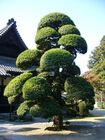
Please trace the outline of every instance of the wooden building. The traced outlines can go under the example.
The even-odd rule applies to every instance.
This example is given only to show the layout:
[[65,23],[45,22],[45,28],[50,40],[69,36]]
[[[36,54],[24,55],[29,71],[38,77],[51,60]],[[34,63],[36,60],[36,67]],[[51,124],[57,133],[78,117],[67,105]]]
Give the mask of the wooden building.
[[0,112],[8,112],[10,107],[8,103],[7,98],[3,96],[3,92],[5,87],[8,83],[14,76],[18,75],[23,72],[20,69],[16,68],[15,62],[18,55],[23,51],[27,49],[28,49],[22,39],[17,29],[16,23],[17,22],[13,20],[15,19],[10,19],[7,24],[6,27],[0,30]]

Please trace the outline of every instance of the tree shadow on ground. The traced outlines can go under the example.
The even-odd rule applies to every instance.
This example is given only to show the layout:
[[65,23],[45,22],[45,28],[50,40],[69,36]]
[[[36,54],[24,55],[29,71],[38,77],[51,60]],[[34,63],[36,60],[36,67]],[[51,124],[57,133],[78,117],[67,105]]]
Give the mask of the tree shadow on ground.
[[[99,135],[99,130],[97,129],[92,128],[86,129],[78,127],[77,128],[73,126],[72,128],[73,132],[75,129],[76,133],[72,133],[71,130],[71,126],[69,130],[69,127],[65,128],[69,131],[70,131],[70,133],[64,134],[63,133],[61,130],[62,133],[57,133],[53,134],[49,132],[49,134],[35,134],[27,136],[19,135],[15,135],[8,137],[12,140],[104,140],[103,137],[104,139],[105,135],[103,136],[104,135]],[[80,130],[77,129],[81,128],[80,129]]]
[[105,118],[97,118],[94,120],[97,120],[101,122],[105,122]]
[[36,128],[29,127],[25,128],[21,128],[20,130],[20,128],[16,130],[13,131],[15,132],[25,132],[35,130],[39,129],[41,128]]
[[71,134],[72,132],[79,133],[88,133],[92,132],[92,128],[93,130],[92,126],[81,125],[77,125],[73,124],[75,125],[63,126],[62,130],[57,129],[55,128],[57,127],[48,127],[44,130],[46,131],[47,129],[49,132],[52,131],[57,131],[55,132],[59,131],[63,131],[63,130],[70,131]]

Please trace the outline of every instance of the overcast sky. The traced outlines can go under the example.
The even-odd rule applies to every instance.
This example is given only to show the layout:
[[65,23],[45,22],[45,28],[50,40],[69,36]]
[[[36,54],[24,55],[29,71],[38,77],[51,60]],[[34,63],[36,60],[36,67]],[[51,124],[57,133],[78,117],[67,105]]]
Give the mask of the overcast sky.
[[37,26],[41,18],[47,14],[51,13],[52,12],[61,12],[69,16],[74,22],[77,27],[80,31],[81,32],[81,36],[85,39],[88,45],[88,51],[86,54],[82,55],[83,54],[78,54],[78,56],[76,60],[76,64],[80,67],[82,73],[83,73],[88,70],[87,65],[87,61],[88,63],[90,53],[95,47],[99,45],[100,41],[105,33],[105,0],[0,0],[0,29],[1,29],[6,26],[8,19],[13,18],[15,19],[17,24],[17,28],[21,36],[28,48],[33,49],[35,48],[35,44],[34,40],[36,32]]

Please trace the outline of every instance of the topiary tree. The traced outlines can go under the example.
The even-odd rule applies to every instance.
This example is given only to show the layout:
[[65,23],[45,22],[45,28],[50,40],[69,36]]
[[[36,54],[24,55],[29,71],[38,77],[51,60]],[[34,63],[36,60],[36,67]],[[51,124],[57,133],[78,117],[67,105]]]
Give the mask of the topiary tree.
[[[26,80],[25,81],[27,82],[22,83],[21,86],[19,93],[21,93],[22,99],[23,99],[23,103],[21,103],[17,111],[18,116],[24,115],[29,112],[30,113],[34,116],[38,116],[49,117],[57,116],[57,121],[54,121],[59,128],[62,128],[63,124],[63,113],[66,107],[66,103],[64,99],[62,97],[63,92],[65,91],[64,86],[65,81],[67,81],[68,77],[72,76],[74,78],[80,74],[80,70],[78,66],[74,63],[76,56],[78,52],[83,54],[87,52],[87,45],[85,40],[80,36],[80,32],[79,31],[76,27],[73,21],[66,15],[62,13],[51,13],[42,18],[38,25],[37,31],[35,39],[37,49],[33,50],[28,50],[21,53],[17,58],[16,64],[19,68],[23,69],[27,69],[28,67],[35,66],[33,70],[29,71],[29,72],[32,76]],[[5,96],[9,97],[7,93],[9,86],[10,88],[10,83],[6,88],[4,92]],[[15,92],[11,89],[13,94],[11,95],[15,95]],[[84,94],[86,94],[85,90],[83,90]],[[21,74],[20,77],[21,79]]]

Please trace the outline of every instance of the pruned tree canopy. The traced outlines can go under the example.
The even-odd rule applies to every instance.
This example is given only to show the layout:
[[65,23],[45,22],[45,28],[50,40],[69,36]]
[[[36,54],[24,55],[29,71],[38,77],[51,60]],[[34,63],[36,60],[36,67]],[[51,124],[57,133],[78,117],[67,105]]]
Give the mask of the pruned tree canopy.
[[[80,77],[79,78],[80,72],[80,68],[76,65],[75,61],[77,53],[81,53],[85,54],[87,51],[87,44],[84,38],[80,36],[80,32],[79,31],[70,17],[62,13],[51,13],[43,17],[39,22],[35,38],[36,48],[38,49],[32,50],[27,50],[21,53],[16,60],[16,64],[19,68],[27,70],[28,72],[13,79],[6,87],[4,95],[8,97],[9,104],[15,102],[15,96],[21,95],[22,101],[16,113],[20,116],[27,114],[25,113],[30,113],[34,116],[48,117],[52,117],[53,115],[57,115],[59,119],[57,120],[59,121],[58,126],[61,128],[63,124],[63,119],[62,117],[66,111],[67,107],[67,103],[63,96],[65,90],[70,98],[74,98],[75,103],[80,99],[93,97],[94,95],[93,89],[90,84]],[[32,67],[34,68],[32,70],[28,69]]]
[[47,51],[46,51],[42,56],[40,60],[40,68],[45,71],[50,71],[48,70],[52,71],[51,70],[55,71],[59,69],[59,67],[63,67],[61,68],[68,66],[70,66],[72,63],[74,59],[74,58],[68,51],[60,49],[51,49]]
[[63,36],[59,39],[58,43],[59,45],[63,45],[65,48],[67,50],[74,54],[77,54],[77,52],[82,53],[83,53],[83,54],[87,52],[87,46],[86,42],[81,36],[74,34],[68,34]]
[[74,34],[80,35],[80,33],[78,29],[76,28],[77,27],[70,24],[66,24],[68,25],[61,26],[58,31],[61,35]]
[[92,85],[85,79],[81,77],[70,77],[66,79],[65,84],[65,90],[67,93],[67,95],[70,99],[77,100],[81,99],[86,100],[86,99],[94,97],[94,91]]
[[47,15],[42,18],[38,25],[38,30],[44,27],[51,27],[57,29],[62,26],[68,24],[75,25],[74,22],[70,19],[71,18],[66,15],[62,13],[60,13],[54,12],[56,13],[51,13]]
[[35,66],[37,66],[39,63],[40,58],[42,54],[40,50],[36,49],[32,50],[26,50],[20,54],[19,55],[17,58],[16,62],[16,66],[19,68],[24,69],[26,69],[34,65]]
[[26,100],[33,100],[37,102],[43,101],[43,99],[44,99],[49,95],[51,94],[51,88],[49,84],[45,78],[39,77],[35,76],[37,77],[33,77],[26,81],[26,82],[23,87],[22,92],[23,90],[23,98]]

